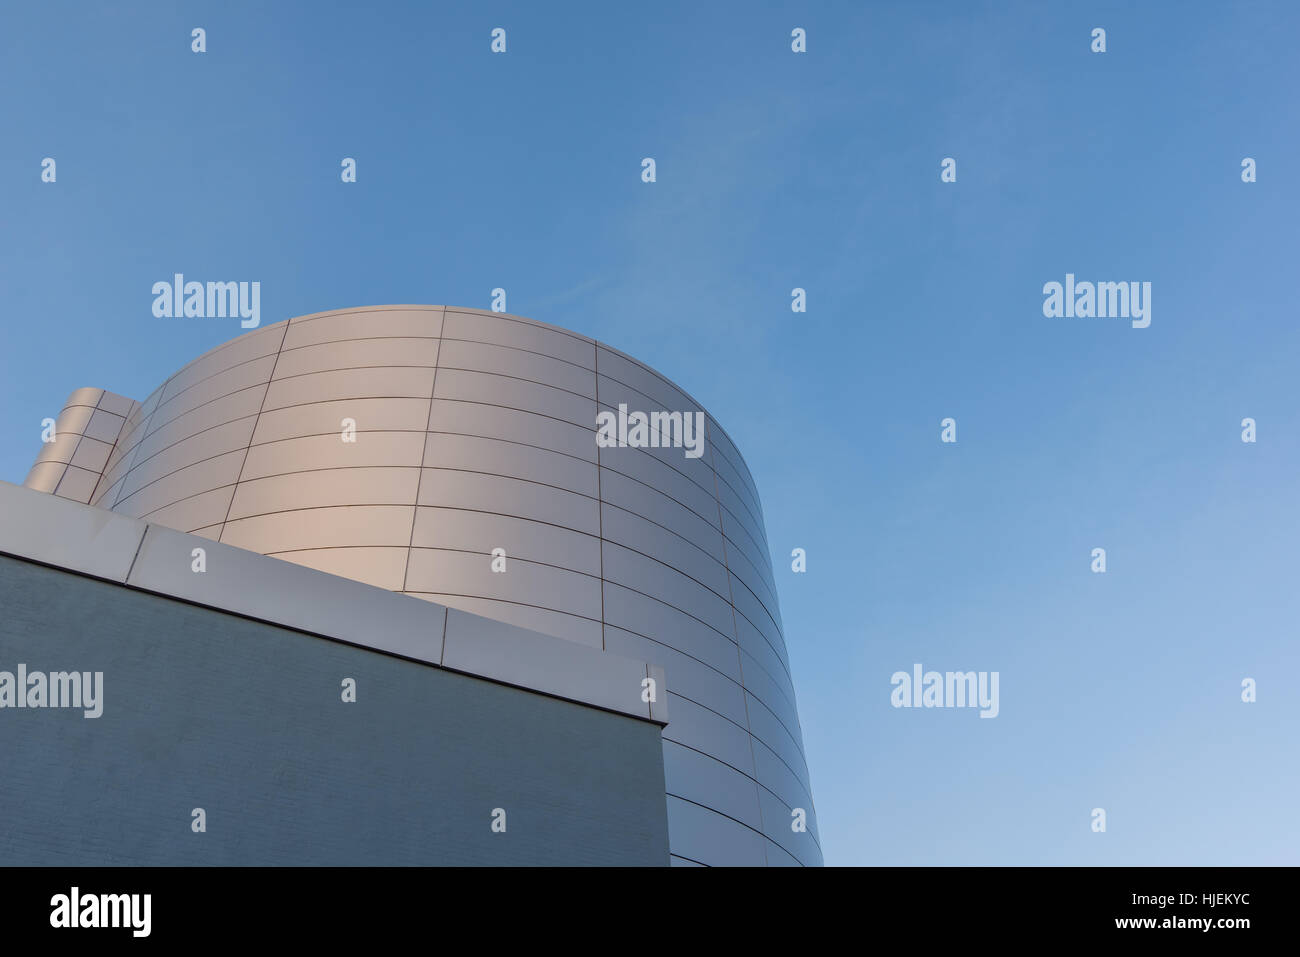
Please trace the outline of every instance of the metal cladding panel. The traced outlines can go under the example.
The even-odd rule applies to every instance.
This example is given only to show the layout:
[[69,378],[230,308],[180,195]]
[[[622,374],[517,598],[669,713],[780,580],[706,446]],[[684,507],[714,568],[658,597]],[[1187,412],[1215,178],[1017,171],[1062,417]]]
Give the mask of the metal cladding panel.
[[596,577],[518,558],[508,559],[503,573],[493,570],[491,555],[419,547],[411,549],[405,587],[427,593],[440,588],[455,594],[517,602],[598,621],[601,613],[601,582]]
[[602,648],[602,623],[598,620],[592,620],[527,604],[436,592],[421,592],[413,589],[413,583],[407,580],[406,593],[447,607],[490,618],[528,630],[550,635],[559,635],[568,640],[597,649]]
[[460,369],[440,368],[435,388],[435,398],[502,407],[550,417],[576,426],[585,432],[591,429],[595,420],[596,402],[592,399],[550,386],[505,375]]
[[227,521],[220,540],[224,543],[264,554],[278,553],[297,549],[360,546],[409,546],[414,507],[409,505],[367,505],[363,506],[335,506],[290,510]]
[[767,864],[765,849],[767,841],[758,831],[720,812],[669,793],[667,797],[670,847],[677,856],[695,855],[688,859],[707,866],[763,866]]
[[241,336],[193,361],[173,376],[161,390],[159,401],[165,403],[183,391],[219,374],[226,374],[222,378],[231,379],[229,373],[238,366],[244,365],[277,353],[284,333],[283,327],[267,327],[256,332]]
[[468,399],[446,398],[438,394],[433,400],[428,429],[432,432],[444,432],[482,436],[549,449],[594,463],[596,459],[594,416],[591,428],[545,414]]
[[[139,518],[196,495],[234,485],[237,480],[244,455],[244,450],[237,450],[210,458],[205,458],[171,472],[164,476],[133,489],[128,485],[123,488],[113,509]],[[132,480],[129,472],[126,481]]]
[[447,309],[445,317],[442,338],[449,340],[455,339],[509,346],[596,370],[595,342],[564,330],[532,321],[499,313],[462,309]]
[[704,516],[661,491],[655,484],[631,479],[620,473],[602,467],[600,493],[604,502],[659,525],[701,549],[718,561],[725,562],[721,531]]
[[461,509],[418,507],[412,547],[447,549],[477,555],[490,554],[493,549],[509,542],[514,548],[510,555],[521,560],[551,565],[597,577],[601,574],[600,539],[595,536],[549,524],[506,516]]
[[341,470],[368,467],[406,467],[418,469],[421,463],[423,448],[423,435],[412,432],[372,432],[357,434],[349,441],[340,433],[280,440],[248,447],[241,479],[245,481],[273,476],[328,470]]
[[[304,316],[251,332],[193,360],[141,404],[94,388],[75,391],[59,419],[59,441],[43,448],[26,484],[221,542],[580,644],[643,658],[666,670],[668,723],[664,730],[671,848],[676,863],[817,865],[822,860],[760,501],[752,476],[730,437],[687,392],[630,356],[580,335],[522,317],[442,306],[382,306]],[[597,413],[656,413],[653,446],[599,446]],[[791,831],[788,818],[800,807],[807,813],[808,833]]]
[[380,339],[361,339],[320,343],[281,350],[274,374],[276,380],[303,375],[346,368],[396,367],[432,367],[437,363],[438,340],[430,338],[384,338]]
[[709,806],[754,829],[762,830],[763,821],[760,809],[758,789],[753,778],[697,750],[666,740],[664,750],[665,777],[667,790],[686,799]]
[[613,471],[660,491],[677,503],[716,526],[719,522],[712,472],[704,465],[692,470],[684,456],[681,462],[672,462],[670,456],[675,452],[681,457],[680,449],[605,448],[600,450],[600,463],[603,468]]
[[514,347],[487,343],[448,339],[443,341],[439,363],[441,369],[468,370],[514,377],[518,379],[549,384],[553,387],[592,399],[596,398],[596,373],[587,367]]
[[263,410],[272,410],[336,399],[384,397],[428,397],[433,381],[433,368],[416,366],[343,368],[306,374],[275,380],[266,392]]
[[607,624],[604,629],[605,649],[613,653],[642,660],[663,662],[663,668],[672,675],[673,694],[695,701],[709,701],[717,716],[725,718],[742,730],[746,724],[744,693],[740,684],[716,669],[670,646]]
[[411,502],[415,497],[420,471],[416,468],[378,467],[348,467],[278,475],[240,481],[227,518],[231,520],[286,511],[334,506],[399,505]]
[[235,486],[231,485],[189,497],[146,514],[140,517],[150,522],[185,532],[197,532],[201,529],[213,531],[204,533],[204,537],[217,538],[228,515]]
[[378,398],[328,401],[261,411],[252,440],[255,445],[276,441],[320,435],[341,436],[346,427],[345,420],[352,419],[358,436],[375,432],[411,432],[424,433],[428,416],[428,401],[420,398]]
[[154,414],[155,425],[168,423],[185,414],[209,405],[213,400],[254,387],[260,387],[263,392],[274,367],[276,356],[271,355],[238,365],[201,380],[169,397],[165,395]]
[[399,593],[403,587],[408,551],[402,546],[375,547],[335,547],[270,553],[273,557],[342,577],[348,578]]
[[124,498],[150,483],[160,480],[188,466],[231,452],[242,452],[247,447],[257,416],[249,415],[180,439],[164,447],[159,442],[157,451],[145,457],[138,457],[123,481],[121,497]]
[[258,415],[266,390],[265,385],[256,385],[224,396],[208,404],[171,419],[163,420],[163,411],[159,410],[149,417],[143,431],[127,437],[134,445],[126,450],[131,456],[128,462],[128,472],[182,440],[205,433],[220,426]]
[[431,309],[373,309],[347,310],[301,317],[291,320],[284,341],[285,350],[327,342],[361,339],[428,337],[439,338],[442,329],[441,310],[435,307]]
[[24,482],[25,486],[42,492],[53,493],[57,487],[67,467],[65,463],[46,461],[48,462],[37,461],[30,470]]

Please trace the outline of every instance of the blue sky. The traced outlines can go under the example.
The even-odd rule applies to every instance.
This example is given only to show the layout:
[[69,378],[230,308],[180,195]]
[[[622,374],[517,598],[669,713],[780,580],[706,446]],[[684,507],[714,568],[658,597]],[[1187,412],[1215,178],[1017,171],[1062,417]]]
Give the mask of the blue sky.
[[[1300,344],[1294,295],[1300,186],[1289,165],[1300,152],[1296,5],[1070,3],[494,4],[49,4],[9,5],[0,17],[0,297],[4,326],[0,478],[20,483],[39,448],[39,425],[79,385],[143,398],[180,364],[240,332],[237,321],[154,319],[150,286],[173,275],[261,281],[263,322],[352,305],[419,302],[488,307],[491,288],[506,288],[508,310],[597,337],[653,365],[709,407],[744,452],[763,498],[826,859],[829,864],[1293,864],[1300,860],[1300,706],[1296,542],[1300,540]],[[891,708],[889,676],[917,662],[938,670],[1000,671],[1001,715],[987,721],[968,710]],[[1042,285],[1078,278],[1152,282],[1152,324],[1044,318]],[[508,54],[488,53],[490,29],[508,30]],[[341,157],[358,159],[358,183],[339,183]],[[208,53],[190,53],[192,27],[207,28]],[[940,159],[957,158],[958,182],[940,183]],[[793,27],[808,30],[808,54],[790,53]],[[957,419],[958,443],[941,444],[939,421]],[[808,550],[807,574],[790,572],[791,548]],[[1107,574],[1090,573],[1092,548],[1107,548]],[[39,182],[44,156],[57,159],[57,184]],[[1107,29],[1107,53],[1089,52],[1092,28]],[[790,312],[794,286],[807,288],[808,313]],[[1258,702],[1240,702],[1242,678],[1258,681]],[[1092,807],[1107,809],[1107,833],[1089,829]],[[658,182],[640,182],[644,156],[656,158]],[[1245,156],[1258,161],[1258,183],[1240,181]],[[1246,416],[1259,423],[1255,445],[1239,440]]]

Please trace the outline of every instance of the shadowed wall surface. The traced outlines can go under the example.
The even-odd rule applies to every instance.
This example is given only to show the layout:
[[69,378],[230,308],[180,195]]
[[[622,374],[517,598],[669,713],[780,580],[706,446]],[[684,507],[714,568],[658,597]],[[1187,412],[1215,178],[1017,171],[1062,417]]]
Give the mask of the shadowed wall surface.
[[[0,862],[11,865],[487,865],[667,865],[668,854],[659,730],[650,723],[0,555],[0,671],[103,671],[102,716],[88,720],[80,709],[6,709],[0,713]],[[340,700],[344,676],[358,683],[355,704]],[[191,832],[191,811],[205,810],[207,832]],[[491,832],[492,811],[506,810],[506,832]]]

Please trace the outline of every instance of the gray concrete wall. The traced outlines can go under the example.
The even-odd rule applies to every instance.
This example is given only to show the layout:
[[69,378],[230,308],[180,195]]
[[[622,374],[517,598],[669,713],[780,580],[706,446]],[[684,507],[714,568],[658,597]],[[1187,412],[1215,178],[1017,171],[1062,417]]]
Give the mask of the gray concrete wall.
[[[542,864],[663,865],[669,860],[661,736],[655,724],[339,643],[0,555],[0,671],[103,671],[103,715],[89,720],[78,710],[0,708],[0,865],[271,864],[297,865]],[[357,703],[340,700],[345,676],[357,681]],[[193,833],[191,811],[205,809],[207,833]],[[492,811],[506,810],[506,833],[491,832]]]

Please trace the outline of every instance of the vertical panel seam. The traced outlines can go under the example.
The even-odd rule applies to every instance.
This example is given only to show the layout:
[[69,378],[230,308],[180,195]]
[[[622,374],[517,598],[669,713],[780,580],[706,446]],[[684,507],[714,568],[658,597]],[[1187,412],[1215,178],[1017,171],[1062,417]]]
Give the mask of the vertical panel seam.
[[126,576],[123,580],[124,584],[129,583],[132,572],[142,550],[144,542],[148,535],[152,525],[146,524],[128,569]]
[[[417,475],[417,487],[412,509],[411,527],[401,589],[405,594],[409,575],[409,569],[413,551],[413,541],[419,506],[419,494],[422,486],[424,467],[431,424],[433,402],[436,391],[436,379],[441,359],[446,317],[446,305],[441,310],[437,350],[435,356],[434,372],[431,384],[428,410],[426,416],[426,424],[422,441],[420,465]],[[445,655],[446,625],[446,615],[444,619],[443,651]]]
[[246,463],[253,439],[256,434],[269,392],[270,388],[274,381],[274,374],[283,351],[284,344],[287,338],[287,334],[292,324],[292,319],[285,322],[284,330],[281,341],[277,349],[276,354],[254,422],[239,470],[231,492],[231,496],[216,541],[221,542],[224,536],[224,530],[229,521],[229,516],[232,509],[234,497],[237,495]]
[[[117,433],[112,443],[104,466],[100,469],[99,476],[92,490],[88,503],[93,502],[98,491],[106,476],[109,465],[125,431],[127,421],[132,410],[128,410],[127,415],[123,417]],[[133,407],[139,404],[136,400],[132,400]],[[86,427],[89,427],[89,420]]]
[[132,447],[126,469],[123,473],[117,495],[114,496],[114,501],[107,506],[111,511],[123,498],[122,491],[125,487],[125,479],[135,467],[135,461],[138,456],[140,447],[150,434],[149,426],[161,405],[168,386],[179,375],[179,371],[167,377],[159,387],[144,400],[145,405],[151,396],[156,393],[159,400],[145,417],[141,425],[141,435]]
[[[77,433],[76,441],[73,446],[73,451],[70,455],[68,461],[65,465],[64,470],[59,480],[52,493],[58,497],[58,491],[66,479],[72,466],[72,462],[79,447],[81,440],[85,433],[83,432]],[[98,407],[98,399],[97,401],[96,407],[92,410],[90,418],[93,418],[94,412]],[[89,418],[83,429],[89,427]],[[65,410],[69,407],[65,405]],[[60,497],[68,497],[66,496],[59,496]]]

